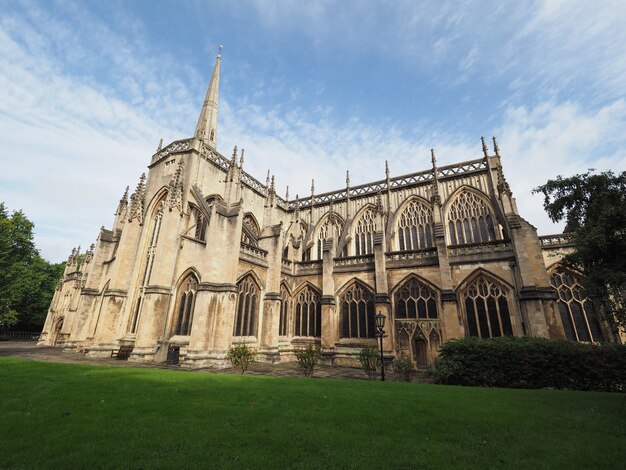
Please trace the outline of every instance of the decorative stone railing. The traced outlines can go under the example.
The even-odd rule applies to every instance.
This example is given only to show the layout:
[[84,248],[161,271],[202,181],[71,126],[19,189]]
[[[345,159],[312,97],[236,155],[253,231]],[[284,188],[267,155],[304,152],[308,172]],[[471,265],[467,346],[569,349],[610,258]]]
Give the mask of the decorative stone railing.
[[265,260],[267,259],[268,252],[267,251],[255,246],[247,244],[242,242],[240,245],[240,250],[241,252],[260,259]]
[[[357,197],[370,195],[389,190],[403,187],[429,183],[433,180],[434,170],[427,170],[421,172],[413,173],[391,178],[388,180],[381,180],[370,183],[343,189],[303,198],[296,202],[295,200],[286,202],[286,207],[289,211],[295,209],[298,203],[301,208],[312,205],[322,205],[348,198],[348,190],[350,197]],[[440,180],[478,171],[484,171],[487,167],[484,159],[479,159],[452,165],[437,167],[437,175]]]
[[404,261],[437,257],[437,248],[429,248],[428,249],[405,251],[386,252],[386,257],[387,261]]
[[291,269],[293,262],[290,260],[283,258],[282,258],[281,262],[283,267],[289,269]]
[[321,270],[322,266],[322,261],[320,260],[316,260],[312,261],[306,261],[297,263],[298,272],[299,271],[312,271]]
[[540,243],[543,248],[548,248],[568,246],[574,246],[574,234],[570,233],[564,233],[562,234],[556,234],[541,236],[539,238]]
[[192,139],[184,139],[182,140],[174,141],[158,152],[153,155],[151,162],[152,163],[156,162],[162,158],[167,156],[172,153],[182,152],[187,150],[191,147],[191,143]]
[[[294,210],[299,206],[300,208],[312,205],[323,205],[353,197],[361,197],[399,188],[431,183],[434,177],[434,169],[418,172],[386,179],[329,192],[289,201],[275,194],[277,205],[285,210]],[[437,178],[442,179],[450,178],[469,173],[484,171],[487,167],[484,158],[441,167],[437,167]],[[169,154],[187,151],[192,147],[193,137],[172,142],[164,148],[152,156],[152,164]],[[228,171],[232,162],[216,151],[205,146],[201,151],[202,157],[211,162],[224,171]],[[242,171],[242,183],[262,196],[266,196],[268,192],[268,187],[246,172]]]
[[364,255],[362,256],[352,256],[346,257],[334,258],[334,266],[338,267],[341,266],[369,265],[374,265],[374,255]]
[[494,241],[490,242],[479,243],[460,245],[453,245],[448,247],[448,252],[450,256],[461,255],[483,254],[490,253],[511,251],[512,247],[511,243],[507,241]]

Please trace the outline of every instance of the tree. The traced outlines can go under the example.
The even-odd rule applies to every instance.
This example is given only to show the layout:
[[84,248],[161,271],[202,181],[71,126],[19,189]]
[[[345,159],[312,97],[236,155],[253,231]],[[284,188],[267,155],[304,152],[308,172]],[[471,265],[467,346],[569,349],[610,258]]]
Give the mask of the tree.
[[595,310],[615,327],[626,329],[626,171],[617,175],[609,171],[597,174],[587,173],[565,178],[560,176],[534,189],[534,193],[542,193],[544,197],[544,207],[552,220],[558,222],[563,220],[567,222],[567,230],[574,233],[575,251],[565,256],[562,261],[565,266],[579,271],[582,275],[581,281],[587,295],[597,308]]
[[26,330],[35,330],[40,329],[45,321],[47,310],[53,295],[56,283],[63,271],[63,263],[53,264],[41,258],[33,242],[33,232],[34,224],[20,211],[14,211],[10,216],[4,204],[0,202],[0,324]]

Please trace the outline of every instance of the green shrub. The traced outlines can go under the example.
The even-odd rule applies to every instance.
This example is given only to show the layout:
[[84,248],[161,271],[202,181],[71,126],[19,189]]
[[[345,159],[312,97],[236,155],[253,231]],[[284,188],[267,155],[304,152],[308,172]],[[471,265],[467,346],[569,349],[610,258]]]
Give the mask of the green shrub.
[[402,380],[407,382],[411,382],[416,371],[415,363],[407,356],[403,353],[401,356],[393,360],[392,365],[393,369],[399,376]]
[[233,368],[240,369],[242,374],[248,369],[250,364],[256,361],[257,356],[255,351],[251,348],[245,344],[236,344],[231,346],[226,356],[232,364]]
[[366,346],[361,349],[358,358],[361,367],[370,379],[374,379],[376,375],[376,371],[380,364],[380,359],[379,352],[376,347],[370,346]]
[[310,377],[312,374],[314,369],[317,365],[321,357],[321,349],[309,343],[306,347],[295,350],[295,355],[299,366],[303,371],[306,377]]
[[486,339],[469,337],[457,340],[451,340],[445,343],[433,365],[431,373],[436,383],[446,384],[520,388],[547,388],[610,391],[620,391],[625,389],[626,381],[626,347],[614,344],[591,344],[532,337],[505,337]]

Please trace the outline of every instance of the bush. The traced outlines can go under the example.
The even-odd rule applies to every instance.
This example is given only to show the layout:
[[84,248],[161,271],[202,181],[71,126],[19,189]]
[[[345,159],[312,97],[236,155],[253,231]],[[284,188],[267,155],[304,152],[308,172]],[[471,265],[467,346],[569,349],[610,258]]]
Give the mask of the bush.
[[312,374],[314,369],[317,365],[321,357],[321,349],[309,343],[306,347],[295,350],[295,355],[299,366],[303,371],[306,377],[310,377]]
[[416,371],[415,364],[409,357],[403,354],[401,356],[393,360],[392,365],[394,371],[400,376],[401,380],[407,382],[411,382],[414,375]]
[[376,374],[377,369],[380,364],[380,357],[377,348],[370,346],[365,346],[360,352],[358,358],[361,367],[370,379],[374,379]]
[[230,361],[233,367],[233,368],[240,369],[242,374],[248,369],[250,364],[256,361],[256,353],[253,349],[248,346],[244,344],[240,344],[231,346],[226,356]]
[[469,337],[446,342],[441,349],[439,357],[434,361],[431,373],[436,383],[445,384],[495,387],[526,388],[547,388],[610,391],[623,391],[626,386],[626,346],[614,344],[591,344],[532,337],[505,337],[486,339]]

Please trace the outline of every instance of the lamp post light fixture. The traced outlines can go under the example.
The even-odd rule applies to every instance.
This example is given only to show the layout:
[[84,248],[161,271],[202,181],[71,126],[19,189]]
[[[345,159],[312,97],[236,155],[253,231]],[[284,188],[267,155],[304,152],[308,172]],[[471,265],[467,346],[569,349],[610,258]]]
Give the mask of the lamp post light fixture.
[[385,370],[383,354],[383,339],[385,335],[384,327],[386,316],[379,311],[375,318],[376,326],[376,337],[379,338],[380,351],[381,369],[381,381],[385,381]]

